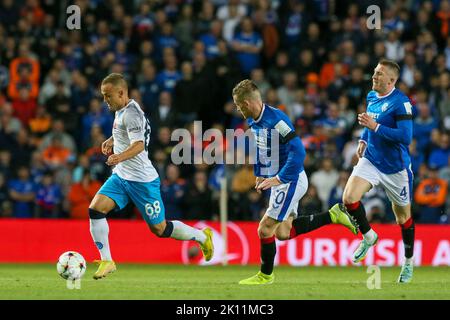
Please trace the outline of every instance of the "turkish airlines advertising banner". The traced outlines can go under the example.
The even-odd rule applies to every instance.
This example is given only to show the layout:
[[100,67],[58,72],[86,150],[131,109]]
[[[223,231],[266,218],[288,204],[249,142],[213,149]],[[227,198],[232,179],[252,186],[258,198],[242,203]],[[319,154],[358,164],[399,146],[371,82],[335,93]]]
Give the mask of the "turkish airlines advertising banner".
[[[187,264],[213,265],[222,263],[225,257],[229,264],[259,264],[260,260],[259,254],[260,246],[257,234],[258,222],[229,222],[227,226],[228,248],[226,253],[219,223],[203,221],[186,221],[189,225],[199,228],[211,227],[214,234],[215,255],[211,261],[205,263],[197,244],[191,241],[179,241],[169,238],[159,238],[152,234],[144,221],[109,220],[110,234],[110,245],[113,258],[118,263]],[[71,250],[78,251],[89,261],[99,258],[98,252],[91,238],[88,221],[63,220],[0,219],[0,263],[15,262],[55,262],[61,253]],[[298,266],[345,266],[352,265],[351,258],[362,236],[355,236],[342,226],[330,225],[287,241],[277,241],[276,264]],[[415,258],[415,265],[450,266],[450,225],[416,225]],[[395,225],[372,225],[379,236],[378,244],[370,250],[362,265],[392,266],[401,264],[403,260],[403,247],[400,228]]]

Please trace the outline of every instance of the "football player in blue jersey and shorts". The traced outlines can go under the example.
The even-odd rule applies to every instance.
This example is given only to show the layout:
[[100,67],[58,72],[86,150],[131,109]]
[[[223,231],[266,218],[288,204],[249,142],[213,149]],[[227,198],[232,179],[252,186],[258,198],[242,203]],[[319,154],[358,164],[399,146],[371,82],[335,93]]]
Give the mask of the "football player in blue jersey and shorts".
[[102,80],[101,92],[110,110],[115,112],[112,136],[102,144],[102,152],[108,156],[107,164],[114,167],[110,176],[95,196],[90,205],[89,210],[91,235],[100,253],[101,258],[98,269],[94,275],[94,279],[100,279],[117,270],[111,255],[108,236],[109,230],[106,215],[113,210],[124,208],[131,200],[140,212],[154,234],[164,238],[170,237],[179,240],[194,240],[199,244],[206,261],[212,260],[213,251],[212,233],[210,229],[198,230],[179,221],[171,221],[165,220],[165,211],[160,192],[160,179],[149,158],[149,152],[150,124],[141,108],[136,101],[128,98],[128,85],[122,74],[112,73]]
[[356,225],[351,216],[347,213],[343,204],[336,204],[327,212],[310,215],[297,215],[298,204],[308,189],[308,180],[302,164],[305,157],[305,149],[291,122],[285,113],[262,102],[261,95],[256,85],[250,80],[243,80],[235,86],[232,93],[234,102],[238,110],[247,121],[256,140],[256,161],[254,167],[254,173],[256,177],[255,187],[258,192],[269,189],[271,190],[269,204],[265,214],[261,220],[258,229],[258,235],[260,240],[261,268],[257,274],[251,277],[240,281],[239,284],[248,285],[272,284],[274,280],[273,266],[276,250],[275,238],[282,240],[287,240],[316,229],[322,226],[332,223],[342,224],[356,235],[358,231]]
[[405,252],[405,258],[398,281],[400,283],[406,283],[412,281],[413,271],[413,257],[415,232],[413,219],[411,215],[411,204],[413,177],[409,152],[409,145],[412,139],[412,106],[407,96],[395,87],[396,82],[400,73],[400,68],[395,61],[381,59],[375,69],[372,78],[372,89],[367,96],[367,112],[358,115],[358,121],[364,128],[357,150],[359,160],[348,181],[343,194],[343,201],[348,211],[356,220],[363,235],[363,239],[353,255],[353,262],[357,263],[364,259],[369,249],[377,243],[378,237],[374,230],[369,225],[361,199],[372,187],[379,185],[383,187],[392,204],[392,208],[397,222],[401,229]]

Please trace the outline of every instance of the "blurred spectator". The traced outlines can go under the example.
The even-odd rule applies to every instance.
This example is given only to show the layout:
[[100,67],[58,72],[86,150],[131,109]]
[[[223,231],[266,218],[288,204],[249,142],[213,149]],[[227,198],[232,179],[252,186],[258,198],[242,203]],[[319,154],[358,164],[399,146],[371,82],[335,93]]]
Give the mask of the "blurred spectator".
[[162,126],[164,127],[160,127],[157,133],[157,138],[154,142],[152,146],[155,149],[163,151],[166,156],[166,157],[170,157],[171,155],[172,150],[176,143],[176,142],[171,140],[171,129],[166,126]]
[[229,0],[228,3],[223,5],[218,8],[217,13],[217,18],[223,20],[228,20],[232,15],[234,11],[237,12],[238,17],[243,17],[247,15],[247,10],[245,5],[241,4],[241,0]]
[[349,172],[345,171],[340,171],[339,174],[339,178],[337,184],[333,188],[330,193],[328,201],[328,207],[330,208],[337,203],[342,203],[342,198],[345,187],[350,175]]
[[185,60],[189,55],[189,53],[193,45],[194,39],[193,37],[194,33],[194,25],[193,8],[191,4],[185,3],[182,7],[180,17],[175,25],[174,29],[174,33],[176,34],[179,41],[179,46],[180,56]]
[[11,171],[10,171],[12,167],[11,160],[11,152],[8,150],[1,150],[0,148],[0,174],[4,176],[6,179],[11,178]]
[[12,216],[16,218],[29,218],[33,217],[34,204],[36,192],[36,186],[31,180],[29,171],[27,167],[19,167],[17,171],[17,178],[9,180],[8,184],[9,196],[13,203],[13,211]]
[[174,112],[176,112],[177,124],[182,127],[187,123],[193,121],[198,118],[198,107],[197,100],[199,93],[197,89],[197,84],[193,76],[193,71],[192,62],[186,61],[181,64],[182,79],[179,81],[177,83],[174,90],[174,100],[173,104]]
[[160,89],[158,84],[156,80],[156,68],[150,60],[144,60],[142,64],[142,77],[139,78],[137,84],[140,93],[142,98],[143,106],[145,113],[150,113],[157,107],[159,96]]
[[156,149],[152,151],[152,153],[153,157],[152,162],[153,165],[157,171],[161,180],[164,181],[166,178],[166,170],[168,162],[168,155],[161,149]]
[[9,200],[8,189],[5,176],[1,173],[0,174],[0,218],[2,215],[2,210]]
[[417,140],[413,138],[409,147],[409,151],[411,159],[411,163],[412,171],[415,176],[418,172],[420,167],[424,162],[425,161],[425,157],[423,153],[419,152],[417,149]]
[[210,29],[210,25],[214,18],[214,13],[215,9],[214,4],[210,1],[203,1],[202,4],[201,10],[198,14],[198,16],[195,23],[195,30],[197,34],[202,34],[206,32]]
[[204,34],[200,35],[199,40],[204,44],[205,52],[204,52],[207,59],[209,60],[217,56],[219,52],[218,47],[218,42],[221,37],[222,31],[222,24],[220,20],[213,20],[210,26],[210,28],[209,32]]
[[83,176],[87,173],[91,174],[90,173],[90,163],[88,155],[84,154],[78,155],[78,159],[77,164],[72,173],[72,181],[75,183],[80,183],[83,178]]
[[177,69],[177,60],[175,54],[167,54],[163,57],[164,63],[164,68],[161,72],[157,74],[156,81],[161,91],[166,91],[170,93],[174,91],[176,84],[182,77],[181,73]]
[[343,149],[345,141],[345,136],[344,138],[346,124],[344,119],[340,115],[339,109],[336,103],[330,103],[328,107],[327,114],[326,118],[322,121],[325,131],[328,138],[335,143],[338,149]]
[[62,137],[55,135],[52,139],[51,144],[47,148],[43,150],[43,159],[47,166],[54,169],[64,166],[68,161],[71,155],[71,151],[62,144]]
[[172,107],[172,97],[170,93],[166,91],[162,91],[160,94],[158,107],[151,113],[149,117],[151,121],[152,126],[152,130],[157,132],[160,127],[166,126],[170,127],[174,124],[175,118],[175,111]]
[[299,215],[308,215],[316,213],[322,212],[322,202],[319,197],[318,195],[317,188],[313,185],[309,185],[308,189],[305,195],[300,201],[299,207],[298,211]]
[[332,189],[337,184],[339,177],[339,173],[335,168],[331,159],[326,158],[322,160],[320,169],[312,174],[310,178],[310,183],[317,188],[317,192],[319,197],[322,202],[322,209],[327,211],[329,196]]
[[71,218],[78,219],[87,219],[88,217],[89,207],[90,203],[101,186],[100,182],[92,179],[89,171],[87,170],[83,172],[81,180],[80,180],[72,185],[68,194],[68,201],[69,199],[71,209],[69,215]]
[[440,133],[437,147],[432,149],[430,155],[429,160],[428,162],[430,167],[434,167],[438,169],[440,169],[448,165],[448,158],[450,155],[450,134],[445,132],[441,132],[443,133]]
[[62,120],[57,119],[53,123],[52,130],[43,137],[42,142],[39,147],[41,151],[45,150],[52,142],[54,136],[58,136],[61,140],[63,146],[71,151],[71,153],[75,154],[77,150],[76,149],[75,141],[72,136],[65,132],[65,126]]
[[287,114],[292,121],[299,115],[294,112],[293,106],[295,101],[296,90],[298,83],[298,79],[296,73],[292,71],[287,71],[283,76],[283,85],[278,88],[277,93],[279,99],[281,104],[284,105]]
[[32,145],[32,140],[29,133],[27,129],[23,128],[16,134],[16,140],[14,145],[11,149],[12,153],[12,160],[15,167],[20,166],[26,166],[30,163],[31,155],[35,148]]
[[19,94],[17,98],[13,100],[12,105],[14,112],[14,116],[18,118],[22,123],[22,125],[27,126],[30,119],[34,117],[36,112],[37,104],[35,99],[30,96],[29,89],[24,87],[19,89]]
[[163,23],[163,24],[159,34],[157,34],[154,40],[157,58],[159,61],[163,56],[163,50],[168,47],[172,48],[175,50],[177,50],[179,46],[179,43],[173,32],[173,25],[169,22],[168,22]]
[[29,127],[31,132],[33,136],[39,138],[37,142],[40,143],[40,138],[50,130],[52,123],[52,118],[43,106],[38,106],[36,110],[36,113],[34,117],[30,119],[29,123]]
[[233,39],[232,46],[233,50],[236,52],[236,56],[240,64],[241,71],[245,77],[249,77],[252,70],[260,66],[260,55],[259,55],[263,45],[261,36],[258,32],[254,31],[253,26],[251,19],[247,18],[243,18],[241,24],[241,31],[236,33]]
[[366,211],[366,215],[369,221],[374,223],[393,222],[394,217],[388,216],[386,208],[387,201],[387,197],[385,191],[380,185],[373,187],[366,193],[361,201],[364,206]]
[[275,63],[267,68],[267,77],[271,85],[275,88],[276,88],[280,87],[283,83],[283,78],[285,73],[289,70],[290,70],[289,59],[288,54],[284,51],[278,51],[275,58]]
[[437,128],[437,124],[434,118],[432,117],[428,103],[421,103],[416,106],[419,112],[418,117],[414,120],[413,131],[413,135],[417,142],[417,148],[419,152],[428,152],[427,148],[429,148],[431,139],[431,131],[436,128]]
[[166,219],[183,219],[182,203],[185,193],[186,189],[186,184],[185,180],[180,178],[180,172],[178,167],[172,164],[167,166],[166,173],[166,179],[162,182],[161,187],[161,194],[165,208],[166,214]]
[[65,86],[63,81],[57,81],[55,91],[47,100],[46,105],[47,110],[54,118],[63,120],[65,122],[72,121],[75,119],[72,114],[70,104],[70,92]]
[[205,171],[199,171],[194,174],[193,180],[187,185],[183,200],[183,219],[192,220],[210,220],[218,213],[213,212],[213,204],[211,192],[209,189],[207,181],[207,175]]
[[256,84],[263,98],[263,100],[265,100],[267,89],[268,91],[271,87],[270,83],[266,80],[264,72],[264,70],[260,68],[255,68],[257,69],[252,70],[250,77],[252,81]]
[[255,187],[255,181],[256,177],[254,176],[253,169],[252,165],[246,164],[237,170],[233,177],[232,181],[231,190],[233,193],[244,194],[246,193]]
[[94,96],[94,92],[88,81],[86,77],[80,75],[73,84],[71,88],[71,108],[72,112],[75,111],[79,113],[83,113],[88,109],[90,102]]
[[422,223],[439,223],[441,216],[444,212],[444,208],[448,191],[448,182],[438,177],[437,167],[430,167],[428,171],[428,177],[422,180],[418,185],[414,195],[414,199],[417,204],[420,205],[420,216],[419,221]]
[[41,183],[37,186],[36,191],[36,208],[35,206],[36,217],[45,218],[56,218],[61,217],[61,209],[60,205],[63,199],[62,191],[59,185],[56,184],[54,180],[53,174],[51,171],[47,171],[42,178]]
[[102,132],[106,136],[110,136],[112,131],[113,118],[111,114],[104,105],[99,99],[95,98],[90,101],[89,112],[82,116],[82,141],[88,141],[91,130],[94,125],[100,127]]

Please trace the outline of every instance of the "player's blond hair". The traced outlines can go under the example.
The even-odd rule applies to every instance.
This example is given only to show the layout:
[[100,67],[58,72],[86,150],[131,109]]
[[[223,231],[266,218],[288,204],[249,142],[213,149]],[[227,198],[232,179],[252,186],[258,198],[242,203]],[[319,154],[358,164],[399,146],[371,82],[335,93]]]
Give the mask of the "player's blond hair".
[[233,89],[232,93],[233,97],[236,97],[236,100],[240,102],[248,99],[249,100],[261,100],[261,96],[258,88],[254,82],[248,79],[245,79],[237,84]]
[[110,84],[111,84],[116,87],[121,87],[128,91],[128,86],[127,82],[122,74],[116,73],[112,73],[103,79],[101,85]]
[[386,59],[381,59],[379,62],[379,64],[387,67],[394,73],[395,79],[396,80],[399,78],[400,74],[400,66],[394,60]]

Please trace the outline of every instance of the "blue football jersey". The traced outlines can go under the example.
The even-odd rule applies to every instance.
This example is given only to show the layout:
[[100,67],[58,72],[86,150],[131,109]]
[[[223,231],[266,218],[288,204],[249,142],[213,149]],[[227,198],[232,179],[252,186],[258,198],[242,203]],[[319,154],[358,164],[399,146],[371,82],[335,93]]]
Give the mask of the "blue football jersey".
[[277,175],[281,182],[285,183],[293,181],[297,181],[299,174],[304,170],[303,165],[304,158],[306,154],[304,147],[300,139],[295,133],[295,129],[287,115],[280,110],[264,104],[262,112],[258,119],[247,119],[250,128],[255,138],[256,144],[256,156],[254,168],[255,176],[269,178]]
[[388,95],[381,97],[374,91],[370,91],[367,96],[367,114],[370,116],[379,124],[375,131],[364,128],[361,139],[367,143],[367,147],[364,155],[377,169],[386,174],[391,174],[399,172],[410,167],[411,162],[409,152],[409,145],[412,139],[412,106],[408,97],[399,90],[395,88]]

